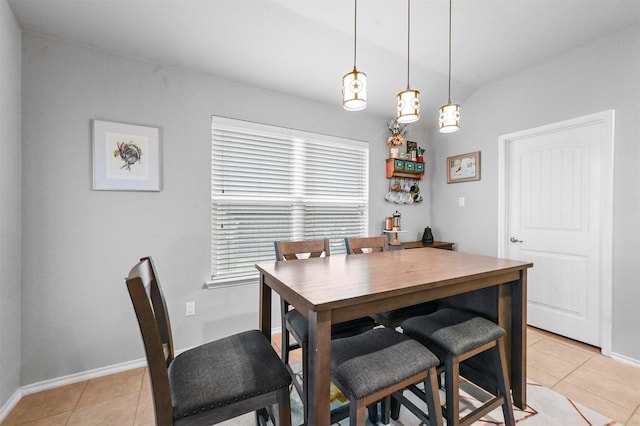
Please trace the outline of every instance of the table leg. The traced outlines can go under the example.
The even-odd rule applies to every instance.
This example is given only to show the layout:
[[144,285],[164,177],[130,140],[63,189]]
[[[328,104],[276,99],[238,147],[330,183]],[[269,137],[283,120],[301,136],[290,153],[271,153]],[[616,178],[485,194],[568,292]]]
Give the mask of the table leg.
[[309,388],[309,424],[320,426],[330,425],[330,389],[331,325],[331,311],[312,312],[312,310],[309,314],[309,344],[308,348],[309,354],[309,367],[308,372],[309,376],[307,381]]
[[268,340],[271,341],[271,314],[272,294],[272,290],[266,283],[264,274],[260,273],[260,284],[259,307],[259,328]]
[[513,392],[514,405],[522,409],[526,408],[527,354],[527,271],[523,269],[520,273],[520,280],[511,283],[512,328],[512,346],[511,350],[512,356],[516,358],[518,362],[513,362],[511,369],[513,379],[511,384]]

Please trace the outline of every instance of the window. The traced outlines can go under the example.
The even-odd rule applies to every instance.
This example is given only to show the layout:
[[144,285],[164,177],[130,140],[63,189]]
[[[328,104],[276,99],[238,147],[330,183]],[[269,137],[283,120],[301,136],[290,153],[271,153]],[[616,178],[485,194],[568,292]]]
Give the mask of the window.
[[353,140],[213,116],[212,121],[212,177],[211,204],[212,278],[208,286],[230,285],[257,282],[258,274],[254,263],[275,259],[273,241],[330,238],[332,254],[345,253],[343,237],[367,235],[368,213],[368,143]]

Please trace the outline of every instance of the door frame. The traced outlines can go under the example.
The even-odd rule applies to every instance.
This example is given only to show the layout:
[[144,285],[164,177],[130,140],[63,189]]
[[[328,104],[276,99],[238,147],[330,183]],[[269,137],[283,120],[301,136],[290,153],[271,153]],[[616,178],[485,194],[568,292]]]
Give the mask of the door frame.
[[601,160],[601,179],[602,177],[600,212],[600,274],[599,278],[600,288],[600,321],[601,351],[603,355],[611,356],[612,350],[612,315],[613,311],[612,300],[612,273],[613,207],[613,175],[614,153],[614,109],[597,113],[504,135],[498,137],[498,249],[498,257],[506,257],[508,245],[508,211],[509,207],[508,192],[508,170],[509,148],[510,144],[529,137],[554,132],[565,129],[597,123],[601,123],[603,129],[600,148]]

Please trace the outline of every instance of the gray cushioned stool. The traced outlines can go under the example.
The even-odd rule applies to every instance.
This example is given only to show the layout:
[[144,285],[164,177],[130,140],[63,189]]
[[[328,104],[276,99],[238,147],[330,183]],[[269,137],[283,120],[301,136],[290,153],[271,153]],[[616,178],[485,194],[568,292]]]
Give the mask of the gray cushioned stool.
[[[281,357],[292,378],[294,386],[299,394],[304,406],[303,414],[305,424],[308,420],[309,396],[307,382],[309,364],[308,355],[309,329],[308,319],[295,309],[290,309],[289,303],[281,297],[281,316],[282,332]],[[274,248],[277,261],[289,261],[330,256],[330,243],[328,238],[319,240],[289,241],[274,241]],[[331,334],[332,338],[348,337],[372,329],[375,325],[375,321],[369,317],[362,317],[331,325]],[[302,384],[298,379],[289,359],[290,352],[297,349],[301,349],[302,355]],[[293,337],[294,342],[290,338],[290,333]]]
[[[386,328],[377,328],[355,336],[332,340],[331,345],[331,375],[334,383],[350,401],[350,426],[365,426],[365,409],[370,404],[382,400],[386,402],[383,406],[389,407],[390,396],[412,384],[423,382],[426,390],[423,396],[428,408],[428,424],[442,426],[442,417],[438,389],[436,368],[440,360],[421,344],[393,330]],[[388,424],[388,413],[382,421]]]
[[[501,405],[506,425],[513,426],[515,422],[513,414],[505,351],[503,342],[505,331],[495,323],[473,313],[456,309],[445,308],[428,315],[414,317],[403,322],[401,326],[404,334],[422,343],[444,361],[446,406],[443,410],[448,426],[469,425],[497,407]],[[459,379],[461,362],[489,350],[493,353],[493,367],[490,378],[472,381],[493,396],[461,420],[459,416]]]

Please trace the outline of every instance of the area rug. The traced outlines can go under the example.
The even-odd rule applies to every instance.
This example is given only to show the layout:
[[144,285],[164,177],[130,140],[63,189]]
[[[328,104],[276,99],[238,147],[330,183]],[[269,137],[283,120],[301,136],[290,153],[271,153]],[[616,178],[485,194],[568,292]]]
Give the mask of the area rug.
[[[537,383],[529,382],[527,386],[527,407],[523,410],[514,407],[514,416],[519,426],[623,426],[618,423]],[[482,396],[475,387],[467,383],[461,383],[460,406],[462,416],[480,404]],[[402,407],[399,419],[391,421],[390,425],[397,426],[424,426],[424,424],[409,411]],[[303,424],[302,415],[302,404],[297,393],[294,388],[291,393],[292,425],[298,426]],[[504,425],[504,418],[499,407],[473,424],[477,426]],[[255,415],[247,415],[223,423],[227,426],[246,426],[255,425]],[[331,390],[331,405],[332,409],[344,404],[348,401],[332,383]],[[420,405],[417,399],[410,391],[405,391],[405,396]],[[348,426],[350,422],[346,419],[334,424],[338,426]],[[367,426],[377,426],[378,424],[367,420]],[[440,398],[444,402],[444,394],[441,390]]]

